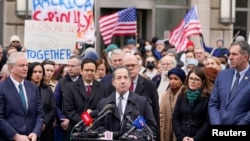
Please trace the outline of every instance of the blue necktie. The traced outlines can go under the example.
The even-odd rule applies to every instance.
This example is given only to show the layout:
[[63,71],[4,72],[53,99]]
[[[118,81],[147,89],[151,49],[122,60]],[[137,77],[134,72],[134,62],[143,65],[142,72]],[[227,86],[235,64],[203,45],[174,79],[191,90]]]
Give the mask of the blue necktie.
[[230,97],[232,97],[233,96],[235,91],[237,87],[239,82],[240,76],[239,72],[236,73],[236,78],[234,82],[233,86],[231,90]]
[[23,106],[25,110],[27,109],[26,104],[25,95],[23,89],[22,84],[19,84],[19,93],[22,103]]

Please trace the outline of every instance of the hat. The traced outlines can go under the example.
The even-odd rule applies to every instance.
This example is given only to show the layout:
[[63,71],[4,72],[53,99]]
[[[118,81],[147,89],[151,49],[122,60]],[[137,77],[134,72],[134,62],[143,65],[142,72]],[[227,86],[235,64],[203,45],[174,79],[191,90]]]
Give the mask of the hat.
[[158,37],[153,37],[151,40],[152,43],[156,43],[159,39]]
[[132,44],[135,45],[135,40],[132,38],[131,38],[127,40],[126,45]]
[[118,46],[115,44],[111,44],[108,46],[107,47],[105,50],[105,53],[107,53],[112,50],[117,49],[118,49]]
[[20,43],[20,38],[16,35],[12,35],[10,39],[10,43],[12,43],[14,41],[19,41]]
[[194,43],[190,40],[189,40],[186,46],[188,47],[189,46],[194,46]]
[[176,58],[177,56],[177,54],[175,49],[173,48],[171,48],[167,50],[167,54],[170,53],[172,53]]
[[188,66],[192,64],[192,65],[197,66],[198,66],[198,60],[196,59],[189,59],[187,62],[186,66],[188,67]]
[[186,75],[183,69],[179,68],[174,68],[170,70],[169,69],[168,76],[169,78],[170,76],[170,75],[174,74],[180,78],[182,82],[184,82],[186,78]]
[[87,58],[95,60],[95,61],[99,59],[99,56],[94,48],[90,47],[86,49],[85,52],[85,53],[82,59],[86,59]]
[[163,40],[157,40],[156,44],[160,44],[164,45],[165,44]]
[[242,36],[240,35],[236,37],[235,42],[244,41],[245,41],[245,37]]

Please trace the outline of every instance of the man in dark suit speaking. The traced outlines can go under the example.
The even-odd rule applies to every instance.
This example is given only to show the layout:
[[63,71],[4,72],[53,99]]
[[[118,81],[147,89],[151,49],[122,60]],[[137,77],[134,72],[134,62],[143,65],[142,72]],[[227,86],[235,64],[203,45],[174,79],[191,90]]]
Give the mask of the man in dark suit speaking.
[[[132,127],[127,128],[127,118],[128,116],[132,117],[135,111],[139,112],[137,114],[144,117],[147,125],[152,131],[155,136],[156,134],[157,125],[153,114],[152,109],[148,101],[145,97],[139,95],[129,90],[131,83],[131,76],[129,71],[126,67],[122,66],[119,66],[114,70],[112,78],[112,83],[114,86],[116,90],[108,97],[100,101],[97,106],[98,111],[101,111],[106,105],[111,104],[116,105],[114,109],[113,108],[113,112],[110,116],[106,116],[105,120],[103,120],[104,129],[107,130],[111,131],[124,133],[129,131],[128,130]],[[132,122],[135,118],[131,118]]]
[[28,67],[28,63],[24,53],[22,52],[18,52],[10,55],[8,58],[7,64],[9,68],[10,72],[10,77],[1,83],[0,84],[0,141],[8,141],[12,140],[19,141],[36,141],[40,135],[42,130],[42,126],[44,118],[44,114],[40,98],[39,91],[37,86],[31,82],[25,79],[27,75]]

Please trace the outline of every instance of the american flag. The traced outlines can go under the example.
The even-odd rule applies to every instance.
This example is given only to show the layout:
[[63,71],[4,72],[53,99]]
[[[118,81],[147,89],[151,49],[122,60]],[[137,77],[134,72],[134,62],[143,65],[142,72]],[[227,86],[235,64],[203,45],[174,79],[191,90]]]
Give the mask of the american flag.
[[136,11],[135,7],[131,7],[117,12],[113,14],[106,16],[100,17],[99,21],[100,27],[100,32],[103,38],[104,43],[105,45],[109,45],[114,34],[115,35],[127,35],[136,34],[137,25],[136,22],[137,21],[136,16]]
[[170,44],[175,45],[176,51],[178,52],[187,50],[186,49],[186,45],[188,42],[188,37],[192,35],[196,35],[200,33],[202,33],[200,22],[199,20],[196,6],[193,6],[188,12],[182,20],[180,24],[173,30],[170,33],[170,38],[169,40]]

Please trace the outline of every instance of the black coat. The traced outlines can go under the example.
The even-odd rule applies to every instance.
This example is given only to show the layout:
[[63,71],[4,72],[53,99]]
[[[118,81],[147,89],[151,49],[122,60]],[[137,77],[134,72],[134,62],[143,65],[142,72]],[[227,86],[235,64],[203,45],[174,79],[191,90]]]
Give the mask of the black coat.
[[182,141],[182,139],[186,136],[193,137],[195,141],[206,141],[207,138],[209,126],[208,105],[209,97],[206,97],[198,98],[194,103],[192,107],[190,103],[189,105],[188,99],[182,94],[181,93],[178,97],[173,114],[172,121],[173,119],[173,129],[178,141]]
[[55,119],[56,115],[56,104],[52,89],[48,86],[42,86],[44,87],[39,87],[41,100],[42,102],[44,112],[45,116],[44,123],[46,126],[45,130],[42,132],[41,139],[39,140],[44,141],[48,141],[53,140],[53,123]]
[[92,90],[90,96],[87,95],[86,88],[84,83],[82,79],[80,79],[67,85],[66,88],[63,100],[64,104],[64,114],[65,114],[67,118],[69,118],[71,123],[74,124],[79,123],[77,122],[81,121],[81,116],[80,118],[81,113],[87,110],[87,109],[96,110],[98,102],[107,95],[107,90],[105,85],[95,80],[93,81]]
[[152,109],[149,104],[145,97],[138,95],[132,92],[130,92],[124,114],[123,121],[126,123],[121,123],[120,121],[120,117],[118,109],[116,105],[116,93],[114,92],[108,97],[100,101],[98,104],[97,110],[100,111],[108,104],[114,104],[115,106],[113,113],[109,116],[106,116],[104,121],[103,119],[104,130],[105,129],[111,131],[124,133],[128,131],[131,127],[127,127],[128,121],[127,122],[126,117],[127,115],[131,116],[131,119],[134,120],[136,119],[134,112],[137,111],[139,115],[144,117],[146,121],[146,123],[153,132],[155,136],[156,135],[157,125],[153,114]]

